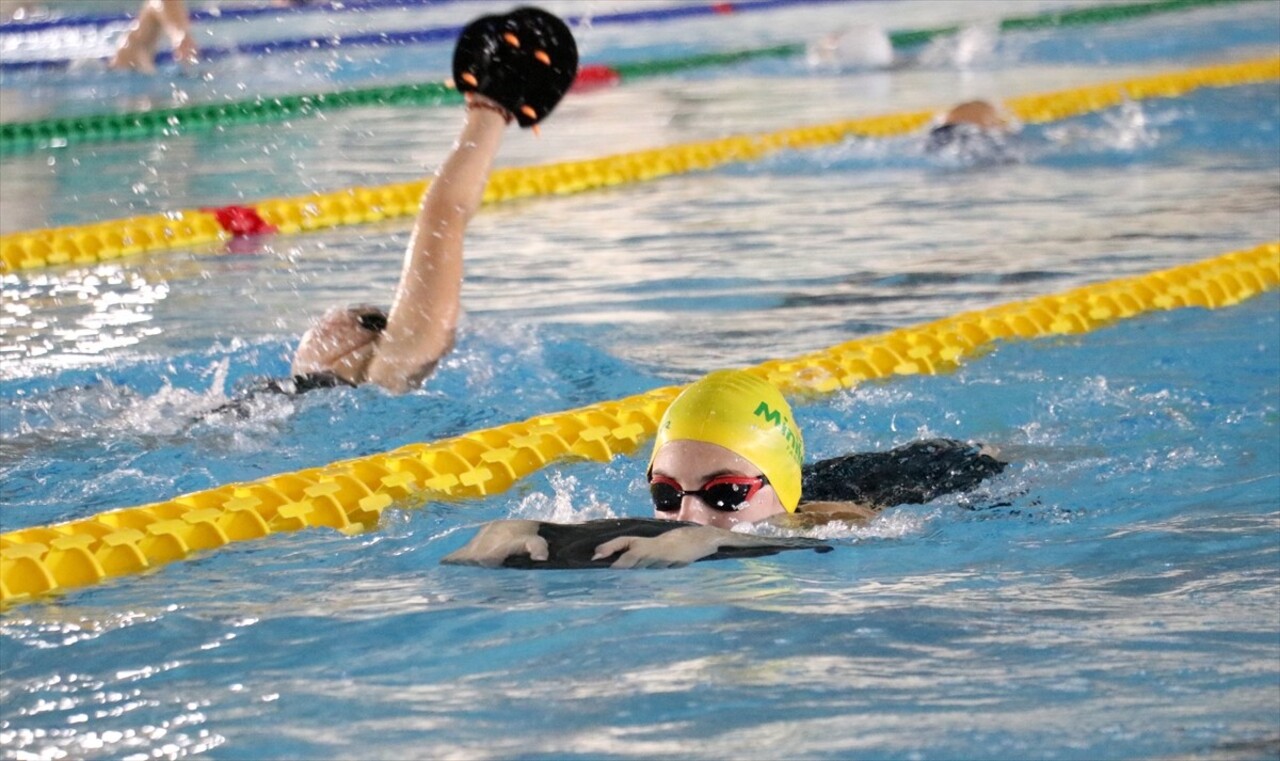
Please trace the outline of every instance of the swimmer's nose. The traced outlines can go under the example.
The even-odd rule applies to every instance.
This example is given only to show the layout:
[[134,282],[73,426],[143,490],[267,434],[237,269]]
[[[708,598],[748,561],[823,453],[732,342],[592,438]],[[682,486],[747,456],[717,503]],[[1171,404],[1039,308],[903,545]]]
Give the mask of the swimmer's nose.
[[699,523],[704,523],[706,520],[699,520],[702,516],[704,508],[701,502],[697,497],[690,495],[685,495],[682,500],[680,509],[676,515],[676,520]]

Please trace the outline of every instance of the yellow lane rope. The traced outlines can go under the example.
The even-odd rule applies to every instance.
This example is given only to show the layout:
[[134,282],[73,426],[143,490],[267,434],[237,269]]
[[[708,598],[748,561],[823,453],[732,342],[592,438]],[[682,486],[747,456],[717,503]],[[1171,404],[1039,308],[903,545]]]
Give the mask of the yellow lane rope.
[[[497,494],[551,462],[574,457],[602,461],[633,452],[654,433],[659,419],[680,388],[668,386],[638,395],[483,430],[432,443],[412,444],[384,453],[189,494],[164,502],[106,512],[75,521],[0,534],[0,604],[6,605],[144,570],[230,543],[320,525],[353,532],[376,526],[383,510],[391,506],[420,504],[430,497],[455,499]],[[1280,240],[1187,265],[979,310],[852,341],[803,356],[772,361],[750,368],[792,395],[830,392],[876,378],[946,371],[998,342],[1086,332],[1119,320],[1154,311],[1187,307],[1220,308],[1280,286]]]
[[[735,162],[755,161],[783,149],[808,149],[834,144],[853,136],[880,138],[913,132],[930,123],[934,110],[862,118],[615,155],[596,159],[501,169],[493,173],[484,197],[487,204],[544,195],[569,194],[703,170]],[[168,213],[0,236],[0,273],[63,264],[88,264],[138,253],[189,248],[231,237],[213,211],[185,210]],[[1199,88],[1236,86],[1280,79],[1279,56],[1223,65],[1204,67],[1009,99],[1005,107],[1025,123],[1043,123],[1112,107],[1126,100],[1175,97]],[[243,209],[285,234],[367,223],[415,214],[427,183],[417,182],[350,188],[328,193],[262,201]]]

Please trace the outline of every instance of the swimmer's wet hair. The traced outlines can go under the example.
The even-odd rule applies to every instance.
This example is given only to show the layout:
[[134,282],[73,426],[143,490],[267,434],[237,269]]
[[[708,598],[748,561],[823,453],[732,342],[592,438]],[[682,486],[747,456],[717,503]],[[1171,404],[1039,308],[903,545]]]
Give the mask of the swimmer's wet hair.
[[360,328],[376,333],[381,333],[386,329],[388,322],[388,311],[380,306],[372,304],[356,304],[348,307],[343,311],[352,318]]

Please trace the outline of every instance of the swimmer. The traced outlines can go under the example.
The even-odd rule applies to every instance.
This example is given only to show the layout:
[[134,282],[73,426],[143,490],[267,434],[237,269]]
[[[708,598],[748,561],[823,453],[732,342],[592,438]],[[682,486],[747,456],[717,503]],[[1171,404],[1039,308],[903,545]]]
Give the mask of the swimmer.
[[[615,568],[679,566],[739,550],[752,554],[817,545],[789,545],[776,539],[737,532],[734,527],[767,524],[790,529],[811,527],[833,521],[865,523],[886,506],[925,502],[944,494],[970,489],[1004,469],[1005,464],[980,448],[950,440],[919,441],[884,453],[854,454],[803,466],[803,441],[788,404],[776,387],[744,370],[715,371],[685,389],[671,404],[659,424],[647,474],[656,521],[598,521],[602,534],[598,544],[585,544],[586,534],[573,537],[573,547],[555,546],[565,526],[526,520],[504,520],[487,523],[468,544],[445,558],[444,563],[486,566],[563,567],[610,565]],[[630,527],[643,530],[629,535],[617,535]],[[586,557],[564,557],[588,550]]]
[[942,117],[941,122],[930,129],[925,149],[932,154],[949,148],[969,154],[994,154],[994,158],[1002,158],[1007,137],[1014,131],[1013,124],[992,104],[983,100],[974,100],[961,103],[953,107]]
[[[505,15],[481,17],[467,26],[459,37],[453,63],[455,84],[467,99],[463,129],[426,193],[414,225],[390,309],[364,305],[329,309],[303,336],[291,362],[291,381],[268,380],[262,388],[251,390],[249,396],[260,392],[294,394],[314,389],[372,383],[398,394],[418,387],[453,345],[459,315],[463,268],[463,246],[466,227],[479,208],[493,162],[507,126],[514,121],[525,127],[534,127],[553,110],[573,82],[578,62],[576,44],[567,26],[557,16],[525,6]],[[240,398],[215,410],[247,415],[246,399]]]
[[49,15],[48,9],[33,0],[0,0],[0,21],[9,21],[18,22],[30,20],[37,17]]
[[0,0],[0,20],[5,21],[22,21],[27,19],[36,14],[37,9],[36,5],[28,0]]
[[110,68],[136,71],[148,74],[155,73],[155,60],[157,44],[162,33],[167,36],[172,47],[174,60],[184,64],[195,64],[198,60],[198,50],[193,36],[189,14],[184,0],[143,0],[136,20],[109,63]]
[[[122,40],[109,64],[112,69],[131,70],[151,75],[156,72],[155,61],[158,41],[162,32],[167,36],[173,49],[174,60],[184,64],[198,64],[199,52],[195,42],[191,23],[185,0],[143,0],[135,21],[129,32]],[[271,5],[284,9],[301,8],[311,4],[313,0],[272,0]]]

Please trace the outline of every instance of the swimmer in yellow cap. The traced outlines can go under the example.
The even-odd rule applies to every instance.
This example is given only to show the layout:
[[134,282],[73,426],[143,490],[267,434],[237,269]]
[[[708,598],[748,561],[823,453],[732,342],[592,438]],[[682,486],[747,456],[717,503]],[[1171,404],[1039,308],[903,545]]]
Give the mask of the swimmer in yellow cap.
[[[596,521],[598,542],[589,544],[590,532],[552,546],[563,537],[563,526],[524,520],[487,523],[470,543],[443,560],[451,564],[575,567],[604,564],[617,568],[678,566],[717,555],[750,554],[813,546],[779,544],[778,540],[732,531],[736,526],[766,522],[795,528],[833,521],[862,522],[874,517],[878,510],[892,504],[927,501],[941,494],[968,488],[1003,469],[1004,464],[974,446],[944,439],[916,442],[886,453],[854,454],[803,466],[804,443],[789,404],[775,386],[745,370],[714,371],[685,389],[670,405],[659,424],[648,469],[649,489],[659,527],[643,521]],[[586,549],[590,557],[567,557]]]
[[656,516],[730,529],[739,523],[754,523],[797,509],[800,499],[804,443],[787,401],[773,385],[745,371],[715,371],[690,386],[672,402],[659,424],[647,473]]

